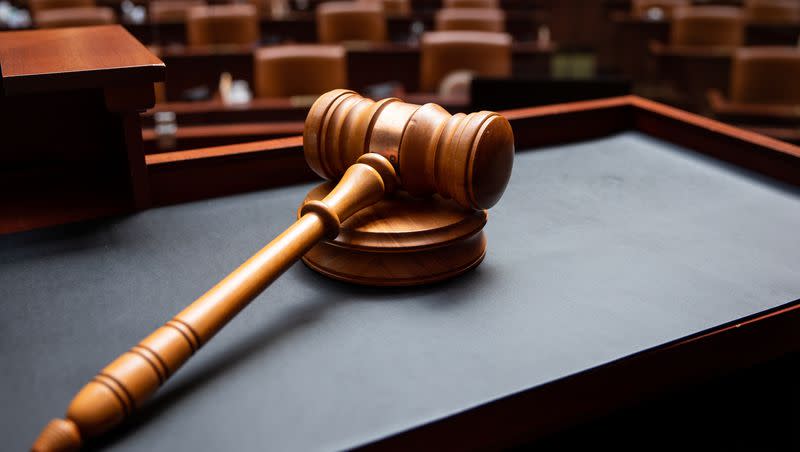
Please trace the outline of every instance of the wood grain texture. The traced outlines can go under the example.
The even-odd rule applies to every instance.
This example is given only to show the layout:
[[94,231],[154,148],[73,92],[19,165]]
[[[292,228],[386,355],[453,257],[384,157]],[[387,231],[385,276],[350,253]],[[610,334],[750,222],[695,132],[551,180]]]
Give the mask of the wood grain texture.
[[[414,198],[404,193],[398,193],[356,213],[341,225],[340,233],[335,239],[319,243],[303,256],[303,262],[314,270],[331,278],[358,284],[380,286],[399,286],[425,284],[454,277],[478,265],[485,255],[486,239],[482,230],[487,218],[486,211],[465,209],[452,201],[445,200],[437,196],[428,198]],[[302,204],[322,199],[334,186],[328,181],[312,189]]]
[[[304,257],[304,262],[316,271],[339,280],[370,285],[417,285],[453,277],[479,264],[484,255],[486,242],[481,231],[486,219],[484,210],[495,204],[504,191],[510,177],[514,152],[512,131],[505,118],[490,112],[451,115],[435,104],[417,105],[390,98],[375,102],[345,90],[334,90],[319,97],[310,110],[304,133],[304,154],[309,165],[317,174],[334,180],[356,160],[374,154],[381,155],[395,166],[404,190],[413,195],[425,197],[435,193],[443,198],[421,201],[406,195],[383,201],[360,213],[343,229],[335,240],[319,244]],[[305,199],[313,203],[331,189],[331,185],[321,185]]]
[[319,175],[329,179],[337,179],[348,166],[365,153],[377,153],[384,156],[396,167],[404,189],[413,195],[422,196],[436,193],[469,209],[486,209],[494,205],[503,193],[511,174],[514,150],[513,133],[506,119],[496,113],[484,111],[474,113],[451,115],[436,104],[417,105],[390,98],[374,101],[347,90],[333,90],[319,97],[310,110],[304,129],[304,153],[309,166]]
[[143,45],[117,25],[43,30],[19,31],[5,34],[5,39],[0,39],[0,68],[2,72],[2,85],[5,95],[39,91],[67,90],[119,84],[163,81],[165,74],[164,63],[147,50]]

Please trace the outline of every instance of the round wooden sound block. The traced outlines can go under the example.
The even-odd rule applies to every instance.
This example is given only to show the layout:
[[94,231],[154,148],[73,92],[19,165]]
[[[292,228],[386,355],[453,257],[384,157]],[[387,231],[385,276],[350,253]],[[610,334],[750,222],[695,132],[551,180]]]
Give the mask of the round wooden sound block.
[[[456,276],[480,264],[485,254],[486,240],[482,230],[487,220],[487,212],[466,209],[451,201],[438,196],[422,199],[413,198],[401,191],[357,213],[342,223],[339,235],[333,240],[319,243],[302,258],[304,263],[315,271],[332,278],[362,285],[399,286],[426,284]],[[336,185],[328,181],[312,189],[304,201],[322,200]]]

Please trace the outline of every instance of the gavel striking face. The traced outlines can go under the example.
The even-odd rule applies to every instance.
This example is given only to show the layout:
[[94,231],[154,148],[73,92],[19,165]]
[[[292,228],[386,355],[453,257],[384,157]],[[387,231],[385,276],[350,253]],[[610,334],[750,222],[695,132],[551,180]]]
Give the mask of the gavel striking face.
[[342,222],[355,213],[378,202],[398,184],[411,195],[420,196],[436,193],[469,209],[487,209],[498,201],[509,181],[514,151],[512,131],[507,120],[496,113],[484,112],[451,115],[435,104],[419,106],[392,99],[373,101],[346,90],[335,90],[321,96],[312,107],[306,122],[304,136],[305,157],[312,169],[325,178],[342,180],[322,199],[305,203],[296,222],[216,285],[161,327],[107,366],[75,396],[68,408],[66,419],[57,419],[48,424],[32,448],[37,451],[72,450],[79,448],[85,438],[101,434],[121,422],[204,344],[288,268],[326,237],[336,238]]
[[421,196],[437,193],[445,198],[451,198],[464,207],[475,209],[488,209],[499,200],[510,178],[514,154],[513,134],[507,119],[496,113],[483,111],[466,115],[462,113],[451,115],[436,104],[414,105],[392,98],[373,101],[348,90],[334,90],[323,95],[313,104],[306,120],[304,132],[304,148],[306,161],[317,174],[328,179],[340,179],[344,173],[364,153],[377,153],[388,159],[397,172],[402,188],[412,195]]

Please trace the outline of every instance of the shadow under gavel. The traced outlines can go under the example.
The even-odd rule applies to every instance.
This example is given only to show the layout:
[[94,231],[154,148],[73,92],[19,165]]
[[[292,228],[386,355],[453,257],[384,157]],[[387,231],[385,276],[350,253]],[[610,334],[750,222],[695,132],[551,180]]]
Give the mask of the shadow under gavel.
[[83,440],[100,435],[124,421],[198,350],[272,282],[320,241],[336,239],[343,222],[356,213],[382,200],[386,194],[400,188],[413,196],[439,195],[453,200],[465,209],[482,210],[492,206],[501,198],[510,177],[514,155],[513,134],[508,121],[498,113],[484,112],[451,115],[436,104],[414,105],[392,98],[375,102],[348,90],[334,90],[319,97],[310,110],[304,127],[304,153],[309,166],[322,177],[340,182],[322,200],[309,200],[301,207],[299,220],[176,316],[107,366],[77,394],[68,407],[65,419],[53,419],[44,429],[32,447],[36,451],[63,451],[80,449]]

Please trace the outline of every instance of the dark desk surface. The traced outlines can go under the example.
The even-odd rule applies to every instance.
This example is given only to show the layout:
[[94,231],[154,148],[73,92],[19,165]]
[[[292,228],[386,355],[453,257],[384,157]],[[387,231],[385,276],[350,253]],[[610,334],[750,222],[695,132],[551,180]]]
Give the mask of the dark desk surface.
[[[331,450],[351,447],[633,354],[800,298],[799,192],[633,131],[601,139],[518,154],[512,181],[502,202],[489,213],[487,258],[479,268],[455,280],[434,286],[401,290],[361,288],[330,281],[297,263],[188,363],[126,429],[107,444],[117,450]],[[297,205],[311,185],[302,185],[155,209],[120,218],[0,237],[0,353],[2,357],[0,434],[9,450],[25,450],[48,419],[60,415],[77,389],[107,363],[190,302],[289,224]]]

